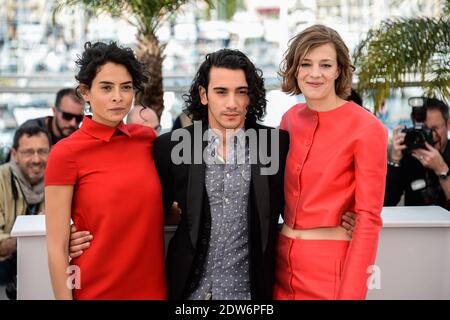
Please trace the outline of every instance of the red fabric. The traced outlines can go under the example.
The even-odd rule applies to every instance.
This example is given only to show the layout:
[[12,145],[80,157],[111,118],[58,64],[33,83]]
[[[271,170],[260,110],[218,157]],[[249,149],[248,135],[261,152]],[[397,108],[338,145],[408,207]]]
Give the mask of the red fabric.
[[357,222],[344,266],[338,299],[364,299],[366,294],[367,268],[375,262],[379,231],[383,225],[380,215],[383,203],[387,165],[387,132],[379,120],[366,110],[350,101],[335,109],[327,112],[317,112],[308,108],[306,104],[295,105],[283,116],[281,127],[290,133],[290,150],[287,159],[285,177],[285,192],[286,204],[284,216],[285,223],[293,229],[305,229],[336,226],[340,225],[342,214],[349,210],[357,213]]
[[62,140],[52,148],[48,161],[45,177],[45,186],[75,184],[72,206],[72,218],[78,230],[89,230],[94,237],[90,247],[78,258],[72,260],[71,264],[79,266],[81,271],[81,289],[73,291],[75,299],[167,299],[164,266],[163,217],[161,187],[152,154],[152,146],[156,136],[153,130],[144,126],[119,124],[117,128],[108,127],[85,117],[81,128],[68,138]]
[[338,240],[314,240],[292,239],[280,234],[277,247],[275,283],[274,292],[274,299],[279,300],[330,300],[337,299],[342,274],[342,270],[348,247],[350,241]]

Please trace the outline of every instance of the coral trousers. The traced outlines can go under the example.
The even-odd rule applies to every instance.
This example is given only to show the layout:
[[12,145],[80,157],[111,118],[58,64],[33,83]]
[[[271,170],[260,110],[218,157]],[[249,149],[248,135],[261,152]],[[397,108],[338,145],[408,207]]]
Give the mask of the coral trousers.
[[302,299],[315,300],[328,300],[337,299],[342,271],[350,241],[344,240],[315,240],[295,239],[287,237],[280,233],[278,239],[276,258],[275,280],[274,293],[274,299],[279,300],[298,300]]

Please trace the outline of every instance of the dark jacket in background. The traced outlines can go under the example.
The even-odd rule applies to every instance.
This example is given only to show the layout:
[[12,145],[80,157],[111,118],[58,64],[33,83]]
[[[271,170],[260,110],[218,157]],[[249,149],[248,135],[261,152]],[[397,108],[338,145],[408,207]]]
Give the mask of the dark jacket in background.
[[[450,207],[443,190],[440,184],[438,176],[431,170],[426,168],[416,159],[410,155],[405,155],[400,162],[400,167],[388,166],[385,197],[384,202],[384,206],[396,206],[400,200],[402,195],[405,194],[405,206],[414,206],[437,205],[447,209]],[[450,168],[450,148],[448,143],[443,154],[443,159]],[[419,190],[413,190],[412,185],[413,182],[419,183],[424,180],[426,187]]]

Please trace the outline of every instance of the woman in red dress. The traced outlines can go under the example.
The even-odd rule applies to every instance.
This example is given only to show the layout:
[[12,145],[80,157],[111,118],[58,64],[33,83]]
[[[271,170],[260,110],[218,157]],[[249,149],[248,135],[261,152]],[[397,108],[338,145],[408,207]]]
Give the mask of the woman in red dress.
[[[290,133],[290,148],[285,169],[285,194],[286,202],[283,227],[280,233],[277,248],[276,274],[274,299],[365,299],[372,264],[375,260],[378,237],[382,224],[380,215],[383,203],[387,162],[387,133],[380,121],[368,111],[345,98],[350,94],[353,67],[350,62],[348,50],[338,33],[332,29],[321,25],[315,25],[306,29],[292,39],[286,54],[281,73],[283,77],[283,90],[291,94],[303,94],[307,102],[295,105],[283,116],[281,127]],[[347,211],[356,212],[356,225],[351,239],[341,224],[342,215]]]
[[[92,110],[92,118],[86,116],[80,129],[54,146],[50,154],[45,175],[45,193],[49,267],[54,294],[57,299],[166,299],[166,288],[164,266],[163,215],[161,189],[152,154],[152,149],[156,133],[150,128],[138,125],[125,125],[122,121],[130,109],[136,90],[140,90],[146,78],[143,73],[143,67],[136,59],[131,49],[118,47],[115,43],[98,43],[94,44],[86,43],[85,50],[77,63],[80,69],[76,78],[79,83],[79,91]],[[78,230],[89,230],[94,237],[88,250],[81,256],[72,260],[70,267],[68,252],[71,218]]]

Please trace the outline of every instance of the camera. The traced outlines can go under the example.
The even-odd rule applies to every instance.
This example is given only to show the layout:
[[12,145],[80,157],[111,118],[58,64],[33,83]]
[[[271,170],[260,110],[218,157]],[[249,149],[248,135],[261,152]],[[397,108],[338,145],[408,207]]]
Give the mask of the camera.
[[425,142],[429,143],[430,145],[434,145],[433,138],[433,134],[432,130],[426,127],[424,123],[426,119],[426,111],[423,107],[424,103],[424,98],[420,97],[413,97],[408,99],[408,104],[413,108],[412,112],[412,116],[414,124],[413,127],[407,128],[402,129],[401,132],[406,133],[405,139],[404,141],[407,148],[404,151],[405,154],[409,154],[415,149],[420,149],[418,148],[426,149]]

